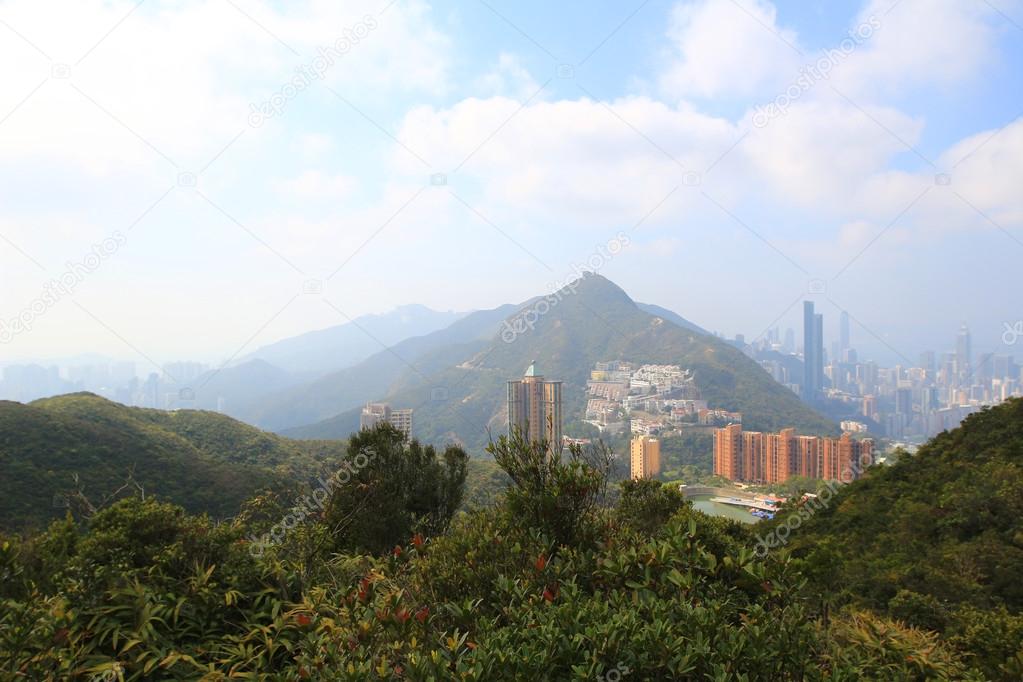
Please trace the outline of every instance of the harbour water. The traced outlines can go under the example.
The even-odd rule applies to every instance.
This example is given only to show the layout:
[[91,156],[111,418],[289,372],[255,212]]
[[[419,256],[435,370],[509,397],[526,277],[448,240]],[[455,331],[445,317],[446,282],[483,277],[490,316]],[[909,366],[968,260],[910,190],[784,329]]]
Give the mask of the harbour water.
[[694,508],[711,516],[720,516],[740,521],[746,523],[755,523],[759,520],[750,513],[744,508],[712,501],[713,495],[698,495],[690,498],[693,503]]

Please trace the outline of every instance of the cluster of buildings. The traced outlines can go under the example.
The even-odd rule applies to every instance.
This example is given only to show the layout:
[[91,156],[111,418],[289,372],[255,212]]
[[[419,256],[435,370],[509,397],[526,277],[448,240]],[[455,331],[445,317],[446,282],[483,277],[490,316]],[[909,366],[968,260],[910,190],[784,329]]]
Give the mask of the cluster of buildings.
[[584,420],[605,432],[613,434],[629,429],[633,434],[650,436],[677,429],[683,424],[696,424],[711,426],[741,422],[741,414],[709,408],[706,401],[702,400],[690,371],[677,365],[638,365],[628,362],[609,361],[596,363],[587,386],[588,399]]
[[873,441],[866,439],[854,439],[850,433],[844,433],[841,438],[826,438],[814,436],[799,435],[791,428],[775,433],[743,431],[741,425],[735,424],[714,431],[714,474],[738,482],[762,484],[782,483],[795,476],[813,479],[848,481],[857,479],[865,469],[873,463]]
[[360,413],[360,430],[372,429],[381,423],[388,423],[403,434],[406,441],[410,440],[413,426],[413,409],[392,409],[387,403],[367,403]]
[[[521,379],[507,382],[508,432],[520,431],[529,441],[546,443],[550,454],[569,444],[589,442],[562,436],[562,382],[546,380],[537,370],[535,362],[530,365]],[[645,395],[671,395],[677,392],[685,392],[691,384],[691,377],[676,366],[647,365],[634,369],[629,363],[598,363],[591,382],[591,390],[606,391],[605,395],[612,395],[627,398],[631,389],[642,390]],[[630,443],[630,476],[634,479],[652,478],[660,474],[662,465],[659,439],[635,429],[637,419],[633,421],[633,432],[637,433]]]
[[1023,395],[1020,366],[1008,354],[974,353],[970,330],[964,325],[958,330],[953,350],[943,353],[924,351],[914,367],[909,363],[882,368],[875,361],[862,361],[850,343],[850,317],[845,311],[840,313],[838,338],[831,345],[830,352],[825,352],[823,315],[815,312],[813,301],[804,303],[802,349],[795,347],[795,333],[790,329],[782,336],[776,328],[754,345],[748,346],[738,337],[736,343],[761,364],[778,381],[788,386],[807,402],[817,406],[838,404],[851,423],[860,423],[865,430],[897,440],[923,441],[947,429],[955,428],[965,417],[987,405],[996,404],[1010,397]]

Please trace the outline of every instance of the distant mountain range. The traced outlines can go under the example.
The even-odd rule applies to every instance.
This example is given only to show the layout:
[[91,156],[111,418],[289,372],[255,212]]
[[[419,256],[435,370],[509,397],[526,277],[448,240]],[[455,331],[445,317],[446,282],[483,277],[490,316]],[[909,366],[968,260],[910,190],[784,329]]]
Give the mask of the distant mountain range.
[[240,416],[247,421],[275,431],[316,422],[400,390],[408,379],[406,375],[426,377],[457,363],[486,345],[497,332],[502,321],[515,312],[517,306],[506,305],[493,309],[470,313],[446,328],[421,336],[406,339],[386,349],[382,349],[361,363],[302,384],[265,396]]
[[[553,296],[473,314],[460,321],[464,329],[451,328],[418,340],[410,340],[323,381],[313,393],[306,387],[292,388],[291,399],[304,405],[302,413],[280,414],[275,428],[316,411],[351,403],[336,414],[313,424],[286,429],[281,432],[295,438],[343,438],[358,428],[359,402],[377,398],[400,408],[415,408],[416,434],[426,441],[456,440],[475,450],[485,444],[489,431],[499,432],[504,429],[506,382],[521,375],[532,360],[547,377],[564,381],[565,422],[580,418],[585,405],[585,383],[595,362],[609,360],[681,365],[694,371],[695,382],[711,406],[742,412],[747,428],[767,430],[793,426],[805,433],[836,433],[836,425],[807,406],[740,351],[665,308],[635,303],[624,291],[602,276],[591,274]],[[535,320],[517,332],[516,320]]]
[[390,346],[410,337],[420,336],[447,327],[468,313],[458,312],[440,312],[418,304],[399,306],[388,313],[362,316],[344,324],[299,335],[262,347],[242,358],[239,364],[254,360],[260,360],[292,374],[324,374],[351,366]]
[[[183,398],[171,406],[221,411],[244,421],[273,428],[281,421],[273,416],[276,406],[288,407],[292,388],[300,386],[313,386],[318,379],[359,363],[380,351],[411,337],[417,337],[449,326],[467,314],[458,312],[439,312],[418,304],[399,307],[387,313],[362,316],[344,324],[291,337],[263,347],[243,357],[239,362],[206,372],[198,377],[175,388]],[[299,422],[288,421],[287,425],[312,421],[327,415],[298,412]]]

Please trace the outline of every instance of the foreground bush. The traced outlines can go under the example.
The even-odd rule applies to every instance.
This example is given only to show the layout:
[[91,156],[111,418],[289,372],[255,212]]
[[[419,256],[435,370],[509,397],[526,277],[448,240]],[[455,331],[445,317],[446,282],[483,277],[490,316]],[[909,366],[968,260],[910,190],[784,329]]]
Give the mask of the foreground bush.
[[[376,520],[359,514],[380,512],[371,486],[390,490],[385,468],[370,470],[333,494],[369,494],[365,508],[336,498],[273,545],[252,552],[252,527],[265,528],[276,502],[259,499],[235,521],[221,525],[150,499],[125,499],[83,523],[57,522],[46,534],[22,541],[0,541],[0,678],[35,680],[245,679],[582,680],[650,679],[893,680],[984,679],[936,635],[868,614],[822,616],[800,588],[805,580],[785,556],[756,559],[749,531],[739,524],[702,515],[672,491],[650,482],[625,485],[616,508],[601,507],[602,457],[576,452],[564,460],[538,458],[514,439],[499,445],[515,486],[504,503],[444,521],[451,475],[458,479],[458,458],[415,456],[434,476],[427,490],[406,486],[406,507],[387,516],[408,535],[383,551],[348,550]],[[960,635],[971,642],[999,626],[978,622]],[[907,611],[927,613],[915,600],[904,599]],[[331,512],[347,508],[343,527]]]

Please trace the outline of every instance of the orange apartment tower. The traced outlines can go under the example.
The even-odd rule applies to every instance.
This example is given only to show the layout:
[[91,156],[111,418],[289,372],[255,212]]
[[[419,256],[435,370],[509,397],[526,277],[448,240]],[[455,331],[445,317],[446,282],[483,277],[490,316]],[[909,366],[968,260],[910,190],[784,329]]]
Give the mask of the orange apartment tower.
[[766,468],[765,434],[758,432],[741,431],[741,459],[743,480],[754,482],[765,482]]
[[641,435],[634,438],[631,442],[630,475],[631,479],[642,479],[654,477],[660,473],[661,468],[660,441],[656,438]]
[[714,474],[732,480],[740,480],[741,472],[741,446],[742,428],[741,424],[734,424],[714,431]]

